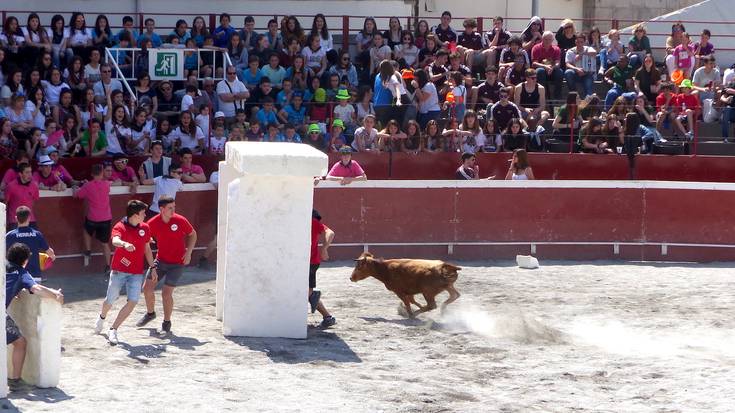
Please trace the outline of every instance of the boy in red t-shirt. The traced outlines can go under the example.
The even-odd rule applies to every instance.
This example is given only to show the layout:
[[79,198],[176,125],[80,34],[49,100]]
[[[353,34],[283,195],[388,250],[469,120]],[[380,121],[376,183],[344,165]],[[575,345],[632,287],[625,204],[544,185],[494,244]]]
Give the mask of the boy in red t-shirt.
[[94,333],[99,334],[103,327],[107,314],[118,297],[122,288],[126,288],[127,302],[119,312],[108,333],[108,340],[111,345],[116,345],[120,341],[117,330],[120,326],[131,313],[139,300],[144,278],[145,264],[144,259],[155,275],[156,270],[150,245],[151,233],[149,226],[144,222],[148,206],[140,200],[132,200],[127,203],[126,216],[112,228],[112,243],[116,248],[112,260],[110,278],[106,298],[102,305],[102,309],[95,326]]
[[679,117],[678,95],[672,93],[673,88],[673,84],[669,83],[662,83],[660,87],[660,92],[656,99],[656,109],[658,113],[656,125],[657,130],[662,133],[669,123],[672,123],[678,132],[684,136],[686,136],[686,131]]
[[[698,118],[700,110],[700,105],[698,97],[692,94],[692,82],[688,79],[684,79],[679,86],[680,91],[681,93],[676,96],[676,103],[678,114],[678,119],[680,123],[686,122],[686,126],[681,125],[680,130],[686,136],[689,141],[693,141],[693,132],[695,121]],[[685,131],[687,127],[690,131]]]
[[[312,214],[311,239],[310,269],[309,274],[309,293],[308,298],[311,308],[313,314],[317,309],[323,317],[321,326],[325,328],[336,324],[336,319],[328,311],[320,300],[321,292],[313,289],[316,287],[316,273],[322,260],[329,260],[328,249],[335,235],[331,229],[321,223],[321,217],[317,211],[313,209]],[[324,234],[323,245],[319,248],[318,242],[321,234]]]
[[162,297],[164,317],[161,330],[162,333],[171,333],[171,317],[173,309],[173,292],[183,272],[184,267],[190,263],[192,254],[197,238],[197,234],[190,222],[183,216],[175,213],[175,200],[169,196],[162,196],[158,201],[160,213],[152,218],[147,222],[158,247],[156,258],[156,273],[151,272],[148,276],[144,288],[144,294],[147,312],[135,325],[141,327],[156,318],[155,307],[155,288],[157,283],[163,280]]

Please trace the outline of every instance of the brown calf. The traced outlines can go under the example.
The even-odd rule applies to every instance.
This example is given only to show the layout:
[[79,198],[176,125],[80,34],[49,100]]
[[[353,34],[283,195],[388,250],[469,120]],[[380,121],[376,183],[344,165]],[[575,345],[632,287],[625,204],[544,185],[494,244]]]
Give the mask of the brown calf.
[[[456,300],[460,295],[453,285],[457,278],[460,267],[438,260],[396,259],[375,259],[372,254],[365,252],[356,260],[356,265],[351,276],[351,281],[356,282],[371,276],[383,282],[386,288],[396,294],[404,304],[411,319],[420,313],[432,310],[437,307],[435,297],[443,291],[449,292],[449,297],[442,305],[441,309],[444,310],[446,306]],[[422,294],[426,301],[426,306],[422,306],[414,300],[414,294]],[[420,309],[414,313],[411,308],[411,304],[415,304]]]

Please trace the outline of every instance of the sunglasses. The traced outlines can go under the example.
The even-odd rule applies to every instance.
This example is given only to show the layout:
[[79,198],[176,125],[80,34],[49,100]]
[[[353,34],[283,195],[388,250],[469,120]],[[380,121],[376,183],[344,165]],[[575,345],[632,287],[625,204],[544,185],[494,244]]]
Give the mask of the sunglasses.
[[126,164],[128,163],[128,159],[119,159],[114,162],[116,162],[123,163],[121,164]]

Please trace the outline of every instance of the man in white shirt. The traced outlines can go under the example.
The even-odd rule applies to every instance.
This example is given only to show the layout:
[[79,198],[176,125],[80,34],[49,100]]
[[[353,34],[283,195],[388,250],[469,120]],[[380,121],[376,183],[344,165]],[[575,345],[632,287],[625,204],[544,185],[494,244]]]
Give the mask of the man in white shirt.
[[112,91],[117,90],[123,91],[122,83],[116,79],[112,79],[112,67],[108,64],[102,64],[100,70],[101,80],[96,83],[93,88],[95,96],[95,100],[97,104],[102,104],[106,101],[107,97]]
[[245,100],[249,98],[250,94],[244,83],[237,79],[237,69],[233,66],[226,67],[226,78],[218,83],[216,89],[218,100],[218,110],[225,114],[226,121],[226,125],[232,124],[235,120],[236,109],[244,109]]
[[692,81],[694,90],[699,96],[701,101],[714,98],[716,89],[722,84],[722,78],[719,70],[716,66],[716,61],[714,56],[705,56],[701,59],[703,66],[697,69],[694,73]]
[[592,48],[585,45],[586,40],[585,35],[577,32],[575,40],[576,47],[571,49],[567,50],[565,59],[566,65],[565,77],[570,90],[576,89],[578,83],[582,83],[584,92],[581,96],[583,99],[592,93],[594,78],[597,71],[596,66],[596,58],[597,52]]

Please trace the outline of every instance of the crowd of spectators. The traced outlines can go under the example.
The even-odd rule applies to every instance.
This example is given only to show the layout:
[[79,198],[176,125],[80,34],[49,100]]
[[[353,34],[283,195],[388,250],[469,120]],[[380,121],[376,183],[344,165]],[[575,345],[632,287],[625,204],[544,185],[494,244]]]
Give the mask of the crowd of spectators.
[[[705,114],[703,108],[721,115],[725,138],[735,117],[735,73],[719,73],[709,30],[690,36],[681,23],[673,24],[664,60],[656,63],[644,25],[637,26],[629,40],[613,29],[603,36],[597,28],[582,32],[571,19],[563,20],[558,28],[545,28],[542,18],[532,17],[523,31],[511,34],[501,17],[494,18],[488,32],[478,32],[476,19],[464,19],[461,30],[454,28],[451,13],[446,11],[434,28],[421,18],[408,31],[395,16],[384,29],[368,16],[347,51],[337,47],[323,14],[303,23],[293,15],[268,21],[266,31],[256,32],[254,17],[245,17],[240,28],[226,12],[219,16],[219,25],[210,32],[202,17],[178,21],[168,36],[157,31],[154,19],[148,18],[140,30],[129,15],[122,18],[122,29],[114,33],[107,17],[101,14],[88,24],[83,13],[74,12],[68,22],[60,14],[45,23],[33,12],[22,25],[15,16],[7,16],[0,35],[0,158],[92,157],[150,155],[153,142],[160,142],[164,155],[179,157],[181,153],[222,155],[225,141],[269,141],[306,143],[326,152],[339,152],[344,146],[358,152],[485,152],[546,149],[549,140],[574,141],[581,152],[651,151],[652,145],[674,134],[684,141],[693,139],[695,122]],[[185,47],[186,81],[152,81],[147,71],[147,49],[160,47]],[[593,93],[595,82],[603,82],[608,90],[599,96]],[[127,89],[117,75],[136,76]],[[626,148],[623,142],[631,137],[638,141]],[[105,62],[108,48],[115,62]],[[225,53],[231,63],[223,65]],[[133,54],[129,47],[142,48]]]

